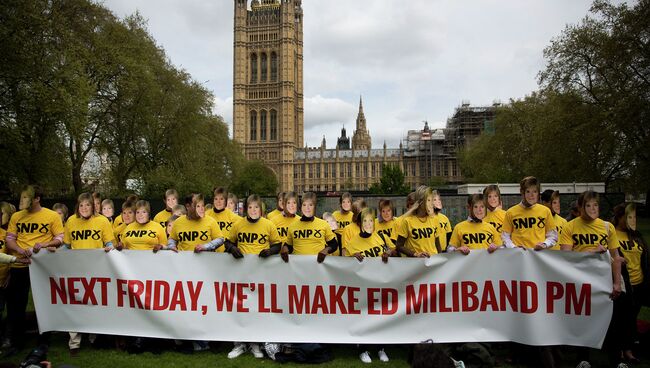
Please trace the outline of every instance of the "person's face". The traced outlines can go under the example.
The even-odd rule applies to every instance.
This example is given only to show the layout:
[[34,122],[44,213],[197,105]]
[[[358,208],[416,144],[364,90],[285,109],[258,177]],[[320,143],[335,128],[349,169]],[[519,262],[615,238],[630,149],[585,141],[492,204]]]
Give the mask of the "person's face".
[[288,214],[290,215],[294,215],[297,211],[297,202],[295,198],[289,198],[286,203],[284,207],[284,211]]
[[100,213],[101,209],[101,199],[95,197],[94,202],[95,213]]
[[302,214],[307,217],[311,217],[314,216],[315,208],[313,201],[309,200],[305,201],[303,201],[301,208]]
[[183,215],[183,211],[181,210],[177,210],[172,213],[172,214],[178,217],[182,216]]
[[495,191],[488,193],[487,199],[488,203],[491,208],[496,208],[501,205],[499,196]]
[[124,209],[122,212],[122,218],[124,223],[128,225],[134,222],[134,219],[135,215],[133,210],[129,208],[130,209]]
[[111,217],[114,215],[114,211],[113,207],[109,205],[106,205],[102,207],[102,215],[106,216],[107,217]]
[[560,206],[560,200],[561,199],[557,198],[551,201],[551,208],[556,214],[560,214],[561,207]]
[[175,206],[178,204],[178,200],[175,196],[171,195],[173,196],[168,196],[165,201],[166,205],[166,208],[170,210]]
[[20,198],[19,209],[21,210],[28,209],[31,207],[32,203],[32,196],[27,191],[23,191],[21,194]]
[[341,208],[345,211],[350,211],[351,209],[352,204],[350,199],[348,198],[344,198],[341,203]]
[[205,205],[203,200],[196,200],[189,206],[188,211],[188,217],[191,219],[196,219],[201,218],[204,216],[205,212]]
[[329,217],[323,219],[329,224],[329,225],[332,231],[336,231],[338,228],[338,224],[333,216],[327,216]]
[[247,214],[251,219],[255,220],[261,217],[261,209],[260,204],[256,202],[253,202],[247,205]]
[[524,195],[524,199],[528,204],[532,206],[538,202],[539,193],[537,187],[533,186],[526,188],[523,195]]
[[236,202],[232,199],[228,198],[230,199],[227,199],[227,208],[234,212],[237,212],[236,208],[237,206]]
[[[80,215],[84,218],[88,218],[92,215],[93,205],[90,201],[81,201],[79,205],[79,211]],[[61,212],[60,215],[62,215]]]
[[140,224],[145,224],[150,221],[149,220],[149,213],[145,208],[141,207],[141,208],[136,209],[136,213],[135,215],[136,221]]
[[367,215],[363,218],[362,223],[362,227],[364,232],[368,233],[372,233],[374,230],[374,216],[370,215]]
[[584,205],[583,216],[585,219],[590,220],[594,220],[598,218],[599,214],[599,206],[598,202],[594,199],[591,199]]
[[221,210],[225,208],[226,206],[226,200],[223,195],[217,195],[214,197],[213,204],[214,208],[218,210]]
[[472,212],[475,218],[480,219],[478,220],[483,220],[486,214],[486,211],[484,202],[480,201],[475,203],[474,203],[472,208]]
[[632,230],[636,230],[637,228],[637,222],[636,213],[635,211],[631,211],[626,217],[626,221],[628,228]]
[[169,221],[166,224],[166,232],[167,234],[171,234],[172,229],[173,225],[173,222]]
[[426,206],[427,214],[432,215],[434,214],[434,200],[432,195],[428,195],[426,199]]
[[381,216],[383,221],[386,222],[391,221],[393,217],[392,210],[392,208],[390,207],[385,207],[381,209],[380,216]]
[[433,205],[435,209],[442,209],[442,204],[441,197],[439,196],[433,196]]
[[277,204],[278,210],[283,210],[284,208],[284,201],[282,197],[279,197],[277,200]]

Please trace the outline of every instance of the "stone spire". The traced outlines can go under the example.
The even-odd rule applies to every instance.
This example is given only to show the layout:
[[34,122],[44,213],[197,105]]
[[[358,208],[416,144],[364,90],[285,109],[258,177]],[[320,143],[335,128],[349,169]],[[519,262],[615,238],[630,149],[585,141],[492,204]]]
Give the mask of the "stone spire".
[[366,125],[366,121],[363,109],[362,98],[360,95],[359,106],[359,110],[358,115],[356,121],[356,129],[354,132],[352,139],[352,148],[355,150],[367,150],[371,148],[371,138],[367,129]]

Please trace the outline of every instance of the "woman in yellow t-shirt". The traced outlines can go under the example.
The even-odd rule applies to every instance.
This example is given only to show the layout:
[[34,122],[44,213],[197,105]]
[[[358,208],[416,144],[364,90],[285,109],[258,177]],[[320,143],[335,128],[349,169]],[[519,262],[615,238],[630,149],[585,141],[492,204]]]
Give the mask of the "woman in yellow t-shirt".
[[447,245],[452,233],[452,226],[450,221],[447,216],[442,213],[443,206],[441,196],[437,190],[433,190],[433,216],[437,218],[439,228],[438,232],[438,236],[442,252],[445,252]]
[[332,217],[333,216],[337,222],[338,227],[335,232],[339,245],[342,244],[342,236],[344,228],[353,222],[352,217],[353,216],[352,209],[352,204],[353,200],[352,195],[348,192],[344,192],[341,196],[339,200],[340,204],[340,208],[332,213]]
[[[558,235],[558,239],[560,235],[561,236],[563,228],[567,224],[567,220],[560,216],[561,207],[560,200],[560,195],[559,191],[549,189],[542,192],[540,197],[542,204],[549,208],[551,210]],[[559,244],[556,245],[549,249],[555,250],[560,250]]]
[[483,221],[486,211],[483,195],[479,194],[473,194],[468,197],[467,207],[469,214],[468,219],[460,223],[454,228],[447,251],[448,252],[458,251],[466,255],[472,250],[479,249],[487,249],[488,253],[492,253],[502,245],[500,234],[496,230],[493,226]]
[[632,346],[638,337],[637,324],[637,318],[641,308],[648,299],[649,294],[648,285],[649,269],[648,246],[643,237],[637,229],[636,207],[634,203],[616,205],[613,211],[614,215],[613,222],[620,247],[619,250],[626,261],[623,275],[627,280],[628,289],[623,297],[628,299],[621,314],[623,327],[622,340],[623,357],[630,362],[638,362],[632,351]]
[[397,240],[397,236],[398,220],[394,217],[393,212],[393,204],[391,200],[387,199],[380,199],[378,205],[379,215],[375,224],[375,231],[380,234],[390,239],[393,243]]
[[505,217],[506,211],[502,207],[502,200],[500,190],[497,185],[492,184],[487,186],[483,191],[483,196],[486,203],[487,211],[486,216],[483,221],[490,224],[496,229],[500,235],[503,229],[503,224]]
[[126,249],[133,250],[157,250],[162,248],[167,242],[167,237],[164,229],[159,222],[150,220],[151,212],[149,202],[144,200],[139,200],[136,204],[135,221],[128,225],[123,232],[123,236],[122,241]]
[[360,223],[359,216],[362,210],[367,207],[366,203],[363,199],[359,198],[354,200],[352,204],[350,213],[352,214],[351,218],[351,222],[345,227],[341,233],[341,241],[339,251],[333,254],[335,255],[341,255],[342,247],[347,246],[352,237],[359,233],[361,229],[359,225]]
[[[117,250],[121,250],[125,247],[122,241],[124,231],[126,227],[135,221],[135,203],[137,202],[126,200],[122,205],[122,210],[120,216],[120,224],[117,226],[113,226],[113,230],[117,244],[115,247]],[[115,225],[115,222],[112,224]]]
[[205,202],[202,194],[191,194],[185,197],[185,206],[187,210],[187,214],[177,219],[174,223],[165,249],[197,252],[208,251],[212,251],[224,244],[225,240],[217,222],[209,216],[205,216]]
[[436,217],[430,216],[433,211],[433,194],[431,188],[425,186],[421,186],[417,188],[415,196],[415,204],[417,207],[412,213],[408,213],[402,216],[397,239],[396,246],[399,252],[409,257],[427,257],[441,252],[440,243],[438,236],[439,226]]
[[279,235],[281,239],[283,245],[286,241],[289,226],[293,223],[300,220],[300,217],[296,215],[297,211],[298,201],[298,196],[293,192],[287,192],[282,200],[283,206],[283,211],[279,215],[273,216],[268,217],[275,225]]

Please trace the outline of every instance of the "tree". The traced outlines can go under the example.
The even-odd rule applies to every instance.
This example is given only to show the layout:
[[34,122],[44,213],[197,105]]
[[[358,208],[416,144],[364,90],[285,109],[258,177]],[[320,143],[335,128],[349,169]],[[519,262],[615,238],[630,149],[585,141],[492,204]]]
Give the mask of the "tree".
[[261,161],[249,161],[239,170],[229,190],[243,198],[251,194],[257,194],[261,196],[275,196],[278,185],[278,181],[274,172]]
[[370,192],[374,194],[386,194],[403,195],[408,194],[410,190],[404,183],[404,174],[398,165],[392,165],[382,164],[382,175],[379,183],[373,184],[370,188]]

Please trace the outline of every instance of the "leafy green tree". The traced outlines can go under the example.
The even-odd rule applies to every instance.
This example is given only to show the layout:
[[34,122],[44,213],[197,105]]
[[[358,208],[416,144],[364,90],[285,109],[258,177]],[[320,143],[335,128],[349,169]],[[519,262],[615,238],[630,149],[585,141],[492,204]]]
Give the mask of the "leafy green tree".
[[263,196],[274,196],[278,187],[278,181],[274,172],[261,161],[249,161],[240,168],[230,188],[230,190],[242,198],[251,194],[257,194]]
[[373,184],[370,188],[370,192],[374,194],[388,194],[401,195],[408,194],[410,190],[404,183],[405,179],[404,173],[402,171],[397,165],[392,165],[382,164],[382,175],[379,183]]

